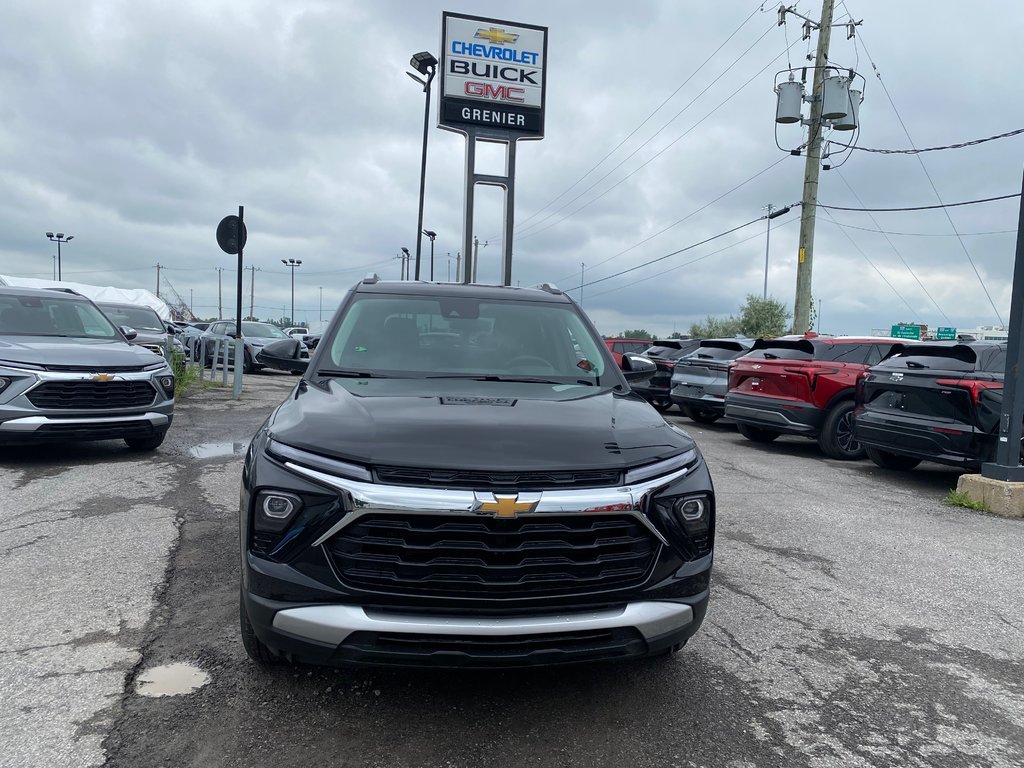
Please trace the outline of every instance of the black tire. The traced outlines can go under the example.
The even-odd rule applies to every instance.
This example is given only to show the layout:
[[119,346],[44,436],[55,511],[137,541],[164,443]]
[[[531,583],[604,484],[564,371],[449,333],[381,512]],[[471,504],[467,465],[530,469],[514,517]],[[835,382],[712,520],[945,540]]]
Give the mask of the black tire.
[[851,400],[845,400],[838,403],[831,408],[825,419],[818,438],[819,448],[830,458],[849,461],[863,459],[866,455],[864,448],[854,439],[853,428],[853,414],[856,404]]
[[660,412],[665,412],[669,411],[673,407],[673,403],[670,400],[656,399],[650,401],[653,407]]
[[780,436],[779,432],[772,430],[753,426],[741,423],[737,423],[737,428],[741,435],[747,439],[759,443],[770,443]]
[[711,411],[690,406],[679,406],[686,417],[695,422],[703,424],[710,424],[719,420],[722,415]]
[[129,449],[139,452],[147,452],[152,451],[159,447],[164,441],[166,434],[166,429],[151,436],[142,438],[125,438],[125,442]]
[[248,350],[245,350],[243,360],[243,374],[252,374],[256,373],[258,369],[251,355]]
[[251,624],[245,607],[244,600],[240,590],[239,601],[239,618],[242,643],[247,655],[252,661],[261,666],[274,666],[282,663],[282,659],[271,651],[256,635]]
[[912,470],[921,463],[921,459],[913,457],[889,452],[870,447],[865,446],[864,449],[868,457],[878,466],[885,469],[904,471]]

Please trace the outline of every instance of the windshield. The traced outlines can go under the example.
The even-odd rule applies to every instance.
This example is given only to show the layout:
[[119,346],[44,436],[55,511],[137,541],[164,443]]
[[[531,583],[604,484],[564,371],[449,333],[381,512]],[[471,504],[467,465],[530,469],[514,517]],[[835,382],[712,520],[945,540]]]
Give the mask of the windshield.
[[142,307],[118,305],[97,304],[103,312],[115,326],[127,326],[138,331],[144,330],[162,332],[166,330],[155,311],[147,307]]
[[[280,338],[289,338],[279,327],[266,323],[243,321],[242,324],[243,335],[247,337]],[[233,332],[233,328],[229,332]]]
[[323,345],[330,351],[320,360],[320,371],[353,371],[373,375],[413,377],[446,376],[472,378],[530,378],[566,384],[597,384],[604,369],[601,339],[592,334],[572,305],[478,299],[470,297],[405,297],[383,295],[355,297],[334,336]]
[[114,327],[98,308],[89,301],[72,299],[55,296],[8,296],[0,296],[0,335],[51,336],[83,338],[121,339]]

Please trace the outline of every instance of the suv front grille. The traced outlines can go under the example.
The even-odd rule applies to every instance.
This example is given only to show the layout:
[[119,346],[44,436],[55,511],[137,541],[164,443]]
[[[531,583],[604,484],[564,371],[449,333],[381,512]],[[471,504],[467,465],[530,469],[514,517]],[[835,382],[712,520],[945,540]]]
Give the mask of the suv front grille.
[[623,474],[618,470],[543,471],[502,472],[378,466],[376,472],[379,482],[396,485],[421,486],[440,486],[450,488],[505,488],[519,490],[541,490],[557,488],[585,488],[614,487],[621,484]]
[[57,381],[45,382],[28,393],[27,397],[34,406],[43,409],[64,409],[91,410],[113,408],[141,407],[150,405],[155,397],[155,391],[148,380],[103,382],[89,381]]
[[340,579],[349,587],[392,594],[458,597],[480,599],[523,598],[582,594],[637,587],[647,579],[660,545],[645,526],[631,515],[565,515],[553,514],[529,515],[511,519],[441,515],[372,514],[361,518],[335,535],[326,545]]

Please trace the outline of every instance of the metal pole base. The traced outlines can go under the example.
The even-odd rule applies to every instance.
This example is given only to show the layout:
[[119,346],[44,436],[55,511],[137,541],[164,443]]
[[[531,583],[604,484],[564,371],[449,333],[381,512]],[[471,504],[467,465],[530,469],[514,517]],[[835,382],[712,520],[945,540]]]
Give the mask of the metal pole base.
[[982,476],[989,479],[1010,482],[1019,483],[1024,482],[1024,466],[1008,466],[995,463],[983,463],[981,472]]

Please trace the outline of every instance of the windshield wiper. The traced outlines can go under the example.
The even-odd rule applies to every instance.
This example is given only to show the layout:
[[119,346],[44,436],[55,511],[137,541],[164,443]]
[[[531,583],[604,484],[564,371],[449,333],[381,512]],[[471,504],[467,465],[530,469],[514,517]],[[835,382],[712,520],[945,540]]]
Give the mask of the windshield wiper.
[[[473,381],[505,382],[526,383],[537,383],[557,385],[566,384],[567,382],[528,376],[488,374],[443,374],[441,375],[432,375],[425,377],[429,379],[463,379]],[[587,380],[578,380],[570,383],[581,384],[591,386],[595,383]]]
[[316,371],[317,375],[333,377],[354,378],[389,378],[388,376],[378,373],[374,373],[351,370],[339,369],[323,369]]

